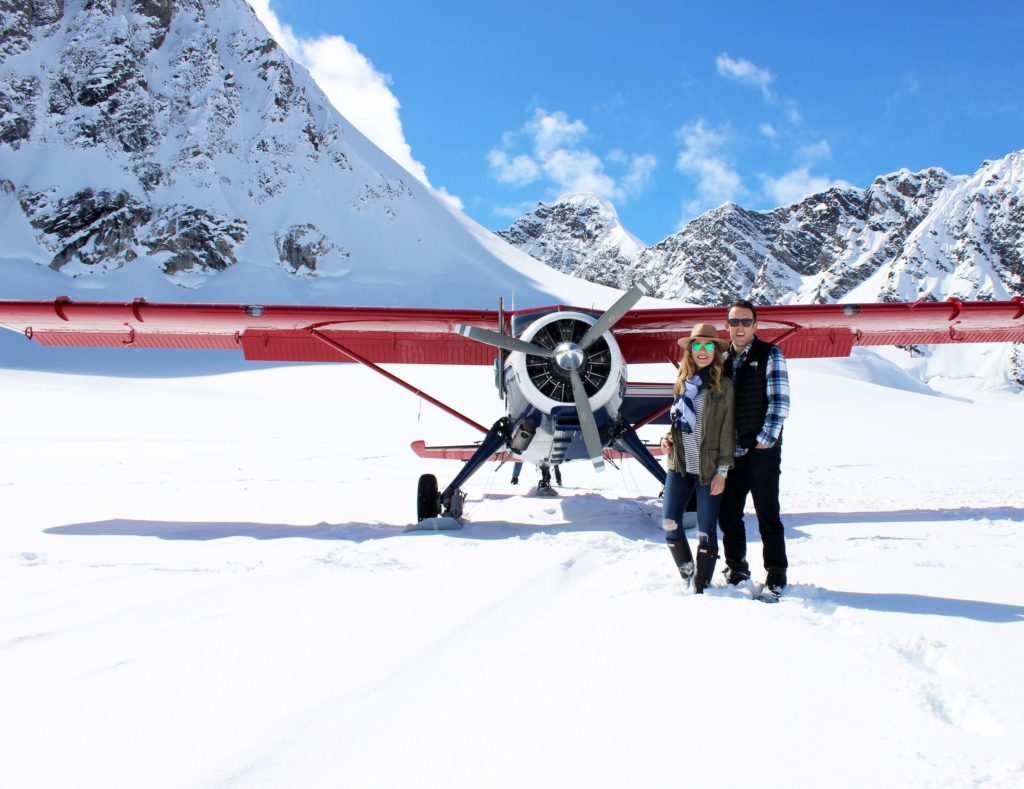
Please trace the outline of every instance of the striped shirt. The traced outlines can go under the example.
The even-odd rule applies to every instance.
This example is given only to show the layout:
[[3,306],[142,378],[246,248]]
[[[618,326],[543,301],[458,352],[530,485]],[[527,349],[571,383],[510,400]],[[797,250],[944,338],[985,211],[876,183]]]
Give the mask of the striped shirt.
[[[706,387],[702,387],[694,401],[695,425],[692,433],[680,433],[685,461],[685,469],[687,473],[699,476],[699,449],[702,437],[703,421],[703,413],[708,393]],[[680,401],[680,408],[683,406]]]

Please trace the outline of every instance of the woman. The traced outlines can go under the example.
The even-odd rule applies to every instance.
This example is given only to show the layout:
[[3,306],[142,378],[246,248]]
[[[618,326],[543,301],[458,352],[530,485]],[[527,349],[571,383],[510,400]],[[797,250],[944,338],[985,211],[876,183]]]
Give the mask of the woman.
[[[728,341],[719,339],[713,325],[702,323],[693,328],[689,337],[678,341],[684,352],[674,389],[674,402],[671,409],[672,428],[660,443],[666,454],[668,470],[663,501],[663,524],[669,549],[687,588],[692,584],[696,593],[702,593],[711,580],[718,557],[717,520],[726,477],[734,462],[734,403],[732,381],[723,375],[723,352],[728,348]],[[693,557],[682,526],[684,510],[696,488],[699,543],[695,572]]]

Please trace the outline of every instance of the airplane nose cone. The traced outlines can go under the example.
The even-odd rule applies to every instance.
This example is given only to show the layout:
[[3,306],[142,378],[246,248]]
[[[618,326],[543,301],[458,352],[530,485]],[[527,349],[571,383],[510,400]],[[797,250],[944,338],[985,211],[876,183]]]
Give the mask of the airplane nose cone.
[[557,345],[554,349],[554,359],[557,365],[562,369],[568,371],[579,370],[583,364],[584,360],[584,351],[575,343],[567,342]]

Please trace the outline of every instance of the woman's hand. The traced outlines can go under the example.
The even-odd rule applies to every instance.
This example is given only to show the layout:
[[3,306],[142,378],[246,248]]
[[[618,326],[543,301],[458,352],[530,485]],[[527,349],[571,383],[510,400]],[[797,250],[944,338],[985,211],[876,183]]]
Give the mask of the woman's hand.
[[713,496],[721,495],[724,491],[726,479],[724,476],[716,473],[713,477],[710,486],[710,494]]
[[673,442],[671,438],[666,436],[661,439],[661,444],[660,444],[662,451],[667,454],[672,452],[673,448]]

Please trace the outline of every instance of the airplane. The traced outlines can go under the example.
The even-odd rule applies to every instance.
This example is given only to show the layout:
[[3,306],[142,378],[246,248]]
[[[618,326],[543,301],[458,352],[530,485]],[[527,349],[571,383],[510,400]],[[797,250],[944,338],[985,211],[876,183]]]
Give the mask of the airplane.
[[[636,430],[648,424],[667,421],[674,381],[651,384],[628,382],[628,364],[663,362],[678,366],[683,352],[677,341],[699,322],[724,326],[728,307],[633,308],[651,287],[641,280],[603,313],[562,305],[516,310],[479,310],[231,304],[151,303],[140,297],[128,303],[74,301],[64,295],[51,301],[0,301],[0,325],[44,346],[222,349],[241,350],[247,360],[309,362],[355,362],[364,365],[483,433],[479,444],[429,448],[420,440],[411,445],[420,457],[464,460],[461,471],[441,490],[434,474],[421,475],[417,490],[417,522],[409,528],[461,529],[465,484],[485,461],[516,459],[538,465],[543,477],[537,492],[546,491],[551,466],[586,459],[599,471],[607,460],[631,455],[663,485],[667,473],[656,457],[661,450],[642,441]],[[758,337],[779,345],[788,358],[843,357],[864,346],[1024,341],[1024,298],[1016,296],[1006,301],[936,301],[758,306]],[[487,428],[380,366],[390,364],[494,365],[496,389],[504,403],[504,414]]]

